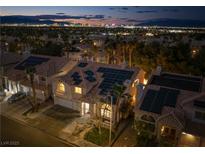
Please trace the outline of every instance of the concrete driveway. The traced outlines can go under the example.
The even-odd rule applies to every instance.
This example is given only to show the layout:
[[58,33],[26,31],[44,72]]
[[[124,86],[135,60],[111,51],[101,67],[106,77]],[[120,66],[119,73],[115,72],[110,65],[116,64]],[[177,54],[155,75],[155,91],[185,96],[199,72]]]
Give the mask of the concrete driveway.
[[9,103],[5,101],[0,103],[0,113],[11,117],[17,117],[22,116],[23,113],[27,111],[31,108],[31,105],[27,102],[26,98],[21,100],[20,100],[13,103]]

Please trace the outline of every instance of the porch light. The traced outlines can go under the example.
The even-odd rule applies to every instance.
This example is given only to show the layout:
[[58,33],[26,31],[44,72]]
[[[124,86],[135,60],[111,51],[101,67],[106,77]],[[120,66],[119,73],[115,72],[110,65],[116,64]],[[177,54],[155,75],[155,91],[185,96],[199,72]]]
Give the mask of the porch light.
[[194,138],[195,136],[194,135],[183,132],[182,133],[182,134],[187,136],[189,138]]
[[162,126],[161,131],[161,133],[163,133],[165,128],[163,127],[165,126]]
[[145,80],[143,81],[144,85],[146,85],[148,81],[147,79],[143,79]]

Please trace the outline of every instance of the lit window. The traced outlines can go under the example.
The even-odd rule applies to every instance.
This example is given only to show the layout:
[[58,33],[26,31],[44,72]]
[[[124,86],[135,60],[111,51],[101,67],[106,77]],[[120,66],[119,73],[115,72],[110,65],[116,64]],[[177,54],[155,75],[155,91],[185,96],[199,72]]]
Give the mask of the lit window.
[[75,87],[75,93],[82,94],[82,88],[78,87]]
[[167,137],[171,138],[169,139],[174,139],[176,135],[176,129],[170,128],[166,126],[162,126],[161,129],[161,135]]
[[62,93],[66,92],[65,91],[65,87],[63,83],[59,83],[57,87],[57,92]]
[[104,118],[110,118],[111,116],[111,106],[107,104],[103,104],[101,108],[101,116]]

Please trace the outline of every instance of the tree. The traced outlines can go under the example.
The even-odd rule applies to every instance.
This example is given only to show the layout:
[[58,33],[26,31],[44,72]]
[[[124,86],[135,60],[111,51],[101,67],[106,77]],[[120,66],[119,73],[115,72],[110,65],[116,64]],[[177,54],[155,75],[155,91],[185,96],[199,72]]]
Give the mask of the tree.
[[153,125],[149,123],[143,122],[145,121],[138,121],[140,120],[136,121],[135,122],[136,138],[137,142],[137,146],[145,147],[146,146],[155,146],[156,144],[156,137],[153,135],[154,125]]
[[132,106],[131,107],[132,98],[130,94],[124,94],[122,97],[122,101],[120,105],[120,109],[119,109],[122,114],[123,117],[126,117],[127,113],[128,115],[130,111]]
[[31,103],[29,99],[29,103],[31,104],[32,108],[32,112],[37,112],[38,110],[38,108],[39,104],[37,104],[36,99],[36,93],[34,80],[35,74],[36,72],[35,67],[31,66],[27,66],[29,67],[26,67],[25,71],[26,71],[27,76],[30,82],[32,90],[33,98],[32,97],[33,101]]
[[124,85],[115,84],[113,87],[112,92],[111,96],[112,95],[114,99],[113,99],[116,104],[115,105],[115,114],[114,112],[115,116],[115,120],[114,118],[115,124],[116,125],[117,125],[119,121],[119,115],[120,117],[119,113],[119,109],[120,101],[123,97],[125,88]]

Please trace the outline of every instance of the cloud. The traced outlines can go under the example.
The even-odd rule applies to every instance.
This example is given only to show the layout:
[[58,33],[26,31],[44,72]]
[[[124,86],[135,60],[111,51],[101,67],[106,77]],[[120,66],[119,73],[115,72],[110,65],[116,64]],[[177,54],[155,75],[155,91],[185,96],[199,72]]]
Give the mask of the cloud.
[[179,12],[179,10],[177,9],[163,9],[163,12]]
[[127,19],[126,22],[133,22],[131,23],[135,22],[138,23],[141,22],[139,23],[146,21],[144,20],[132,19]]
[[123,7],[120,9],[124,10],[128,10],[128,7]]
[[136,13],[158,13],[158,11],[156,10],[145,10],[141,11],[136,11]]
[[132,19],[129,19],[125,21],[129,22],[138,22],[138,20]]
[[66,13],[55,13],[58,15],[64,15]]

